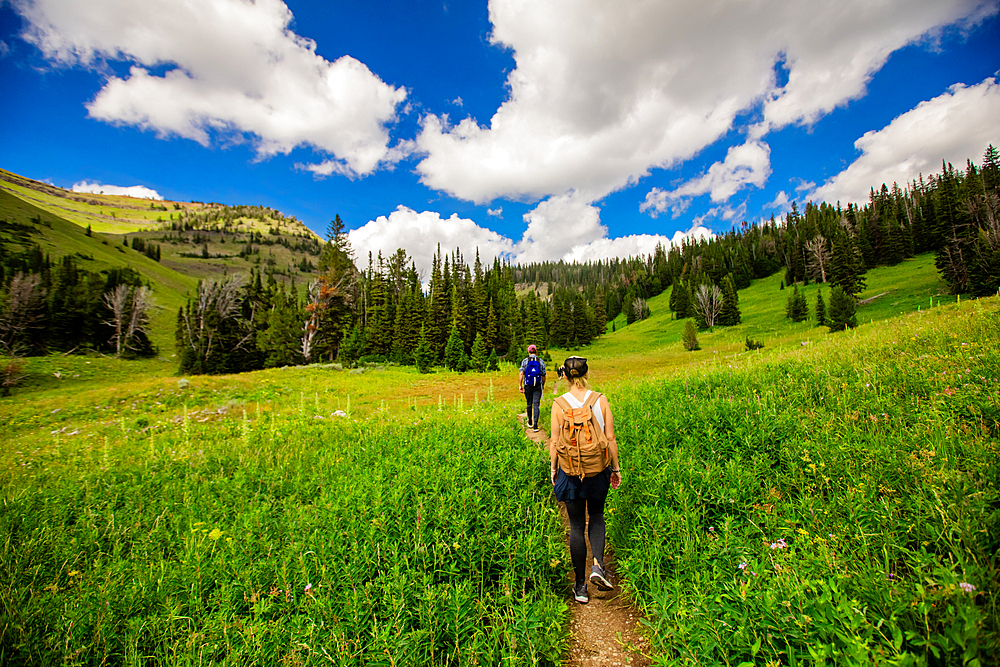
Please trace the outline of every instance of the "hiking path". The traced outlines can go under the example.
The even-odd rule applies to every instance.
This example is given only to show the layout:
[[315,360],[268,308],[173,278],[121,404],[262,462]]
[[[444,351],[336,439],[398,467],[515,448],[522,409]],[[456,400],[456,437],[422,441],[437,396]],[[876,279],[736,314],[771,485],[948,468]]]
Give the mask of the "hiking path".
[[[589,585],[590,603],[580,604],[572,599],[573,572],[569,572],[566,584],[566,594],[572,617],[570,623],[571,641],[564,665],[568,667],[646,667],[651,664],[648,657],[649,645],[639,626],[642,616],[635,608],[620,585],[612,549],[606,548],[605,571],[614,588],[611,592],[601,592],[593,585]],[[548,429],[542,428],[537,432],[525,427],[525,435],[540,448],[547,452]],[[569,525],[565,509],[560,503],[560,514],[564,529],[564,537],[568,545]],[[593,559],[588,541],[587,563],[589,572]],[[521,413],[520,418],[523,427],[526,423],[526,414]]]

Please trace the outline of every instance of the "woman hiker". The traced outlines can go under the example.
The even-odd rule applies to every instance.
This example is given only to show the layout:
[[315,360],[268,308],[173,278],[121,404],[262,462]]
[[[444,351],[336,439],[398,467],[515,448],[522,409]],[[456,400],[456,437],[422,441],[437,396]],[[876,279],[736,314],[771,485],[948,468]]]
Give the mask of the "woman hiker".
[[587,532],[594,560],[589,579],[599,590],[606,591],[613,589],[604,569],[605,530],[604,507],[609,489],[617,489],[622,481],[617,443],[615,439],[613,417],[606,397],[599,394],[592,410],[593,420],[607,438],[608,465],[596,472],[569,471],[575,474],[567,474],[557,450],[559,439],[567,417],[564,405],[568,404],[574,411],[585,407],[594,393],[589,389],[587,359],[574,356],[566,359],[562,374],[569,384],[569,391],[554,403],[551,415],[550,473],[556,499],[565,504],[570,524],[569,546],[575,574],[574,597],[582,605],[589,601],[586,571],[587,548],[584,536],[584,531],[589,513],[589,528]]

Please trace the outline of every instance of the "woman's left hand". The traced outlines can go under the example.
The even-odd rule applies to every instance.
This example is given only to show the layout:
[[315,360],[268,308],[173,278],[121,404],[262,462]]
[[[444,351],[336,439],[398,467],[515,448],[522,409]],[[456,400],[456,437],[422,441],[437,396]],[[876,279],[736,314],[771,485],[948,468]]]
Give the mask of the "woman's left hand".
[[613,490],[618,489],[621,484],[622,480],[622,476],[620,471],[618,472],[611,472],[610,485]]

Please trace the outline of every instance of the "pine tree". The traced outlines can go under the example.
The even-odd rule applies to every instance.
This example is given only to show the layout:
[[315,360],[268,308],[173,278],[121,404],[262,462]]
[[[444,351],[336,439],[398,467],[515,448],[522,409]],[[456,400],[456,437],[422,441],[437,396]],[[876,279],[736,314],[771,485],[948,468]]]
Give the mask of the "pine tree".
[[793,291],[789,296],[786,303],[786,316],[794,322],[801,322],[806,320],[808,316],[808,308],[804,291],[799,289],[798,285],[795,285]]
[[429,373],[433,364],[434,356],[426,331],[426,326],[421,326],[419,341],[414,353],[414,361],[417,368],[420,373]]
[[830,305],[826,320],[828,328],[830,332],[842,331],[846,328],[853,328],[857,326],[856,315],[856,307],[854,299],[839,286],[834,286],[831,290],[830,301]]
[[732,326],[740,323],[741,319],[741,314],[738,303],[738,296],[731,272],[723,278],[722,287],[722,307],[718,317],[716,323],[723,326]]
[[699,343],[697,337],[697,331],[693,320],[689,319],[685,324],[682,336],[682,340],[684,347],[687,351],[695,351],[700,349]]
[[815,310],[816,321],[818,326],[826,326],[826,308],[822,294],[822,290],[817,290],[817,298]]
[[486,344],[482,333],[476,335],[476,338],[473,344],[471,354],[469,365],[472,370],[480,373],[485,372],[488,363],[489,357]]
[[338,350],[338,358],[342,364],[349,366],[353,366],[361,356],[365,346],[365,339],[364,330],[359,327],[354,327],[350,331],[344,338]]
[[835,237],[832,250],[830,284],[840,286],[849,295],[853,298],[865,289],[864,266],[863,261],[853,241],[847,232],[842,230]]
[[444,362],[448,369],[453,371],[458,370],[462,364],[462,359],[465,355],[464,349],[464,345],[459,334],[457,326],[453,324],[444,351]]
[[672,289],[676,294],[675,308],[674,309],[676,319],[683,319],[689,317],[693,314],[690,295],[686,281],[677,278],[674,282]]
[[495,349],[491,349],[487,362],[487,370],[492,371],[499,371],[499,359]]
[[1000,151],[990,143],[984,154],[982,163],[980,173],[984,188],[984,192],[987,196],[1000,192]]
[[258,334],[257,344],[265,353],[265,367],[270,368],[297,364],[302,362],[300,336],[304,317],[295,296],[287,294],[284,289],[279,289],[274,299],[272,310],[268,313],[266,330]]

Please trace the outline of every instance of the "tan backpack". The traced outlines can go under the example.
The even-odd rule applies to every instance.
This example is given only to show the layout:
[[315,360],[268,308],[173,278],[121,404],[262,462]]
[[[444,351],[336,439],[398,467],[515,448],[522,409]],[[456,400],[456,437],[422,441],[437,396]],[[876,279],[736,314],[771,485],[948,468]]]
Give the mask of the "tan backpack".
[[572,408],[563,395],[555,399],[554,403],[563,411],[564,415],[559,432],[554,434],[559,463],[563,471],[568,475],[581,479],[599,474],[609,465],[608,439],[594,416],[594,410],[600,410],[598,403],[601,394],[592,391],[581,408]]

